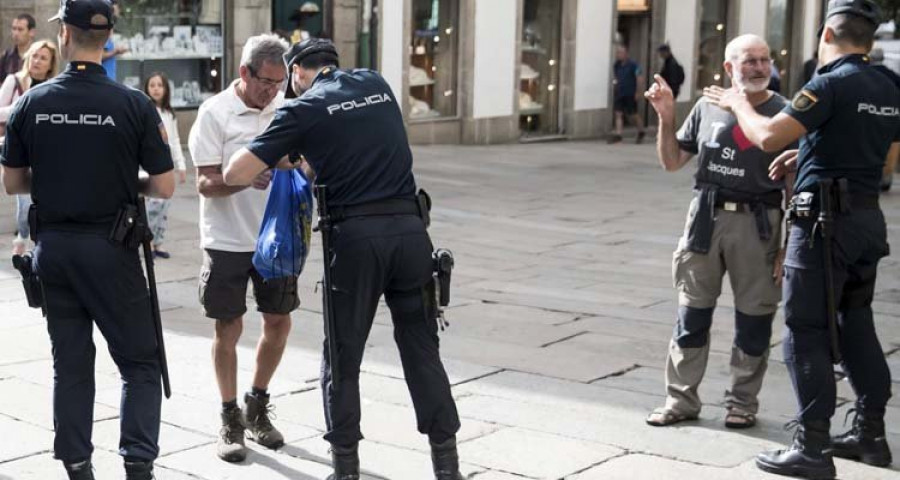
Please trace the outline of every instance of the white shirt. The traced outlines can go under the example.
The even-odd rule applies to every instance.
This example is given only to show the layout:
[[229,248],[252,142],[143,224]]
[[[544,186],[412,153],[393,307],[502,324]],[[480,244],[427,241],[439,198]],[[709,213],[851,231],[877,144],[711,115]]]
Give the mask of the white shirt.
[[[199,109],[198,114],[189,134],[188,147],[195,167],[220,166],[225,169],[232,154],[249,143],[252,139],[264,131],[273,118],[276,111],[285,101],[282,91],[262,110],[247,107],[235,91],[236,80],[226,89],[205,101]],[[269,191],[249,187],[235,194],[223,197],[211,198],[200,196],[200,218],[201,248],[235,252],[254,252]]]
[[18,81],[17,74],[9,74],[0,87],[0,124],[6,124],[14,108],[16,101],[20,96],[16,85]]
[[158,114],[161,118],[167,134],[168,142],[175,168],[178,170],[186,170],[186,165],[178,130],[177,120],[174,113],[157,107]]

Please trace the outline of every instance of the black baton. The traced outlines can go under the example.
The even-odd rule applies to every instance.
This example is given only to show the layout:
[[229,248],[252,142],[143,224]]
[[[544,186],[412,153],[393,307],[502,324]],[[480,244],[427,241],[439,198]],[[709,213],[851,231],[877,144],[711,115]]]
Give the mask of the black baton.
[[817,222],[823,238],[823,249],[827,310],[827,317],[832,360],[834,364],[839,364],[842,360],[837,319],[836,301],[834,289],[834,277],[832,251],[833,229],[834,218],[832,196],[834,183],[832,179],[823,179],[818,181],[819,189],[819,214]]
[[324,321],[332,388],[335,392],[339,390],[340,380],[337,350],[336,328],[333,313],[331,267],[331,246],[330,237],[332,225],[327,202],[327,185],[314,185],[314,191],[318,207],[318,223],[316,228],[321,234],[322,241],[324,270],[322,283],[323,295],[323,317]]
[[137,207],[139,211],[139,219],[143,222],[146,227],[146,233],[142,239],[143,254],[145,262],[150,298],[152,319],[154,324],[157,347],[158,358],[160,363],[163,389],[166,398],[171,398],[171,389],[160,312],[159,307],[151,243],[153,236],[149,229],[149,223],[143,198],[138,198]]

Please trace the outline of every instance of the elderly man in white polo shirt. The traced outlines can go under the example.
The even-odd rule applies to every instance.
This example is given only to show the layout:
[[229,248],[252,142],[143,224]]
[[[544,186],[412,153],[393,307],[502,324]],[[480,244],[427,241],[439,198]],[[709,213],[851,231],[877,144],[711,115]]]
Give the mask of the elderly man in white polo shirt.
[[[284,101],[284,94],[278,90],[287,76],[282,57],[289,45],[273,34],[250,37],[244,46],[239,69],[240,77],[223,91],[203,103],[189,135],[189,149],[197,171],[197,186],[200,196],[201,248],[205,249],[199,289],[201,303],[206,316],[215,320],[215,333],[213,343],[213,361],[222,401],[222,422],[216,454],[225,461],[240,462],[246,458],[247,450],[244,443],[245,427],[251,439],[268,448],[277,449],[285,443],[282,434],[271,425],[268,385],[282,357],[291,325],[290,312],[299,306],[296,277],[264,282],[251,263],[267,199],[270,176],[269,171],[257,177],[250,188],[224,185],[222,173],[231,155],[264,130]],[[252,285],[258,311],[262,313],[263,327],[257,348],[256,364],[251,391],[245,393],[243,412],[237,402],[237,365],[236,346],[242,332],[243,316],[246,311],[246,292],[249,281]]]

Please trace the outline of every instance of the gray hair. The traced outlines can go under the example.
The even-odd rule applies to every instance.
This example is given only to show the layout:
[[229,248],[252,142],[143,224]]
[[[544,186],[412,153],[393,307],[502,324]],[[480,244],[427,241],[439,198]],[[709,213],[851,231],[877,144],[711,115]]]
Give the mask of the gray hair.
[[254,71],[259,71],[262,66],[263,62],[269,63],[275,65],[283,65],[283,55],[289,49],[289,44],[284,40],[278,36],[273,34],[263,34],[250,37],[246,42],[243,47],[240,63],[240,66],[245,66]]
[[764,46],[769,49],[767,42],[760,36],[753,34],[745,34],[734,38],[726,45],[725,52],[725,61],[736,62],[741,51],[751,46]]

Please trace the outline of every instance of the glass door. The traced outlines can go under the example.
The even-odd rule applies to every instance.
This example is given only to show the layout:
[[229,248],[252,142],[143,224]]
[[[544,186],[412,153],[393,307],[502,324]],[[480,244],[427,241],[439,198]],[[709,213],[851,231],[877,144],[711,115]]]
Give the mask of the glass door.
[[560,59],[562,2],[555,0],[525,0],[524,4],[518,101],[520,120],[520,129],[523,137],[559,134],[560,129],[559,110]]

